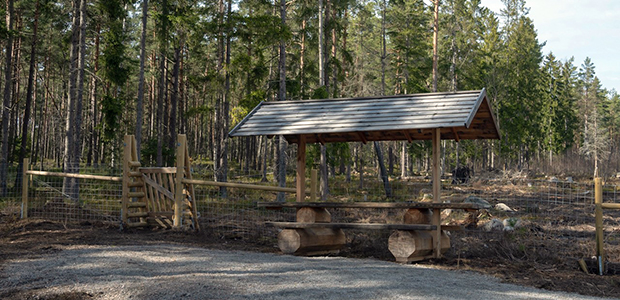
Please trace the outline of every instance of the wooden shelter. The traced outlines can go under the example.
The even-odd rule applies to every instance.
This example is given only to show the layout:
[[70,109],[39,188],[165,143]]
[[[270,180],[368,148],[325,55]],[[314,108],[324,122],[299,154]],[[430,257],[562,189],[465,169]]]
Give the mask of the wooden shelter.
[[[229,132],[229,136],[270,136],[281,135],[290,143],[298,143],[296,193],[298,202],[305,201],[305,159],[307,143],[351,142],[432,140],[433,164],[433,201],[436,206],[441,204],[440,151],[442,139],[452,139],[458,141],[465,139],[500,139],[499,127],[484,89],[475,91],[418,94],[377,97],[297,101],[262,102]],[[432,233],[433,238],[426,236],[417,240],[434,244],[435,257],[439,257],[442,249],[442,233],[440,223],[440,215],[436,209],[432,216],[431,224],[435,229]],[[312,241],[330,240],[329,243],[320,243],[323,248],[328,245],[339,246],[341,244],[330,242],[339,236],[336,231],[329,231],[328,238],[320,236],[307,240]]]
[[433,183],[434,202],[440,202],[439,152],[441,139],[452,139],[458,141],[468,139],[500,139],[499,127],[484,89],[475,91],[431,93],[377,97],[270,102],[262,102],[255,108],[236,126],[230,131],[229,136],[270,136],[281,135],[290,143],[298,144],[297,165],[297,201],[303,201],[305,194],[305,151],[307,143],[354,142],[383,141],[394,141],[433,140]]

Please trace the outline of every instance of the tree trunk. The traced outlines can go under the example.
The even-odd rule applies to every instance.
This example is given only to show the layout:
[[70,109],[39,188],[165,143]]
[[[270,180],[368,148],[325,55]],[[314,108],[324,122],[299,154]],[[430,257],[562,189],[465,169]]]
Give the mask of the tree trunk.
[[[286,59],[285,38],[280,38],[279,55],[279,82],[280,80],[278,95],[278,101],[286,101]],[[283,136],[280,136],[279,141],[279,147],[278,176],[278,183],[280,187],[286,187],[286,157],[287,143]],[[280,0],[280,9],[281,25],[284,29],[286,25],[286,0]],[[280,202],[285,202],[285,193],[279,192],[276,200]]]
[[172,77],[173,77],[173,84],[170,102],[171,108],[169,119],[169,140],[168,145],[169,149],[176,149],[177,117],[178,100],[179,82],[179,74],[180,54],[182,46],[182,40],[175,49],[174,54],[174,61]]
[[166,89],[165,87],[167,83],[166,78],[166,54],[168,43],[167,33],[168,27],[168,4],[167,0],[162,0],[161,6],[160,27],[160,47],[159,51],[160,55],[159,59],[160,61],[160,65],[159,69],[160,73],[157,104],[156,129],[157,142],[156,165],[160,167],[163,166],[163,144],[164,130],[163,126],[164,120],[163,115],[164,111],[164,103],[166,99]]
[[386,197],[391,198],[392,196],[392,191],[384,161],[382,151],[378,141],[377,143],[376,140],[373,144],[377,155],[377,160],[379,165],[380,171],[380,175],[384,185],[384,189],[385,191]]
[[[70,60],[69,97],[67,106],[66,129],[65,145],[64,164],[64,172],[69,173],[79,173],[79,165],[76,165],[76,157],[79,164],[79,154],[76,150],[75,144],[79,143],[80,118],[78,117],[79,109],[78,103],[81,97],[81,91],[79,85],[80,62],[81,22],[85,19],[82,15],[81,0],[74,1],[74,13],[72,31],[72,38]],[[65,178],[63,182],[63,194],[71,198],[72,200],[77,201],[79,196],[77,179],[72,178]]]
[[15,184],[16,190],[20,190],[22,180],[23,161],[26,155],[26,151],[28,138],[28,127],[30,120],[31,103],[32,103],[34,87],[35,63],[37,39],[38,24],[40,3],[37,0],[35,4],[35,12],[33,24],[32,41],[30,54],[30,58],[28,79],[25,109],[22,126],[22,136],[20,152],[18,163],[18,170]]
[[144,74],[146,54],[146,38],[148,15],[148,0],[143,0],[142,13],[142,29],[140,43],[140,55],[139,76],[138,93],[136,105],[136,122],[135,131],[136,145],[138,157],[138,160],[140,160],[141,154],[142,130],[143,118],[143,106],[145,79]]
[[437,92],[438,86],[437,88],[438,74],[438,18],[439,4],[439,0],[433,0],[434,5],[433,38],[433,53],[432,76],[432,92]]
[[14,7],[14,0],[7,0],[7,28],[9,32],[6,45],[5,58],[5,81],[2,114],[2,121],[1,125],[2,137],[2,144],[0,150],[0,193],[3,197],[7,195],[7,181],[8,157],[9,155],[8,150],[9,114],[10,114],[12,82],[12,69],[13,35],[11,32],[13,29]]

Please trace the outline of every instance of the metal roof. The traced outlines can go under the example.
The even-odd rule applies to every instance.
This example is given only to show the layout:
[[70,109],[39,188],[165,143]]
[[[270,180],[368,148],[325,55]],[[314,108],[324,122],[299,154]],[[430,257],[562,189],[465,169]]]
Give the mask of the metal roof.
[[484,90],[441,93],[432,93],[376,97],[296,101],[262,102],[229,132],[229,136],[267,136],[282,135],[291,143],[297,143],[301,135],[305,135],[307,143],[401,140],[430,140],[432,136],[432,129],[441,128],[441,139],[500,139],[499,129],[490,104]]

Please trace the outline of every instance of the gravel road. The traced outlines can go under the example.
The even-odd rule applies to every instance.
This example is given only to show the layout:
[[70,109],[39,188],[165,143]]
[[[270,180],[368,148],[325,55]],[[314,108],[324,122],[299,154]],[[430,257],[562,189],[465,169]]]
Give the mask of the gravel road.
[[38,257],[10,261],[2,266],[0,272],[0,298],[67,299],[59,296],[66,295],[81,295],[85,299],[322,299],[519,299],[602,299],[574,294],[552,292],[502,283],[493,278],[468,272],[448,271],[413,265],[405,265],[368,259],[352,259],[337,257],[319,257],[311,258],[238,251],[222,251],[171,245],[151,246],[87,246],[71,247]]

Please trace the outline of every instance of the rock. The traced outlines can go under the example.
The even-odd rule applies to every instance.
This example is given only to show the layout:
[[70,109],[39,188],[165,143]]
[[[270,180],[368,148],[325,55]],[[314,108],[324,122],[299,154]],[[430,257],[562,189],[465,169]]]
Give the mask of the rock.
[[503,231],[509,232],[514,231],[514,228],[510,226],[504,226]]
[[485,209],[489,209],[492,207],[490,203],[487,201],[479,197],[473,196],[468,196],[464,201],[464,203],[473,203],[483,206],[481,207]]
[[532,187],[533,186],[532,183],[527,183],[528,187]]
[[504,219],[502,223],[503,223],[504,227],[511,227],[513,230],[522,227],[522,222],[519,220],[521,219],[513,218],[506,218],[508,219]]
[[572,177],[567,177],[566,180],[566,182],[571,183],[575,182],[574,181]]
[[504,224],[498,219],[493,219],[483,225],[483,229],[486,231],[502,231],[504,228]]
[[497,203],[494,208],[499,211],[508,212],[514,212],[514,210],[505,204],[503,203]]
[[556,177],[554,176],[550,178],[549,181],[554,183],[558,183],[561,181]]

